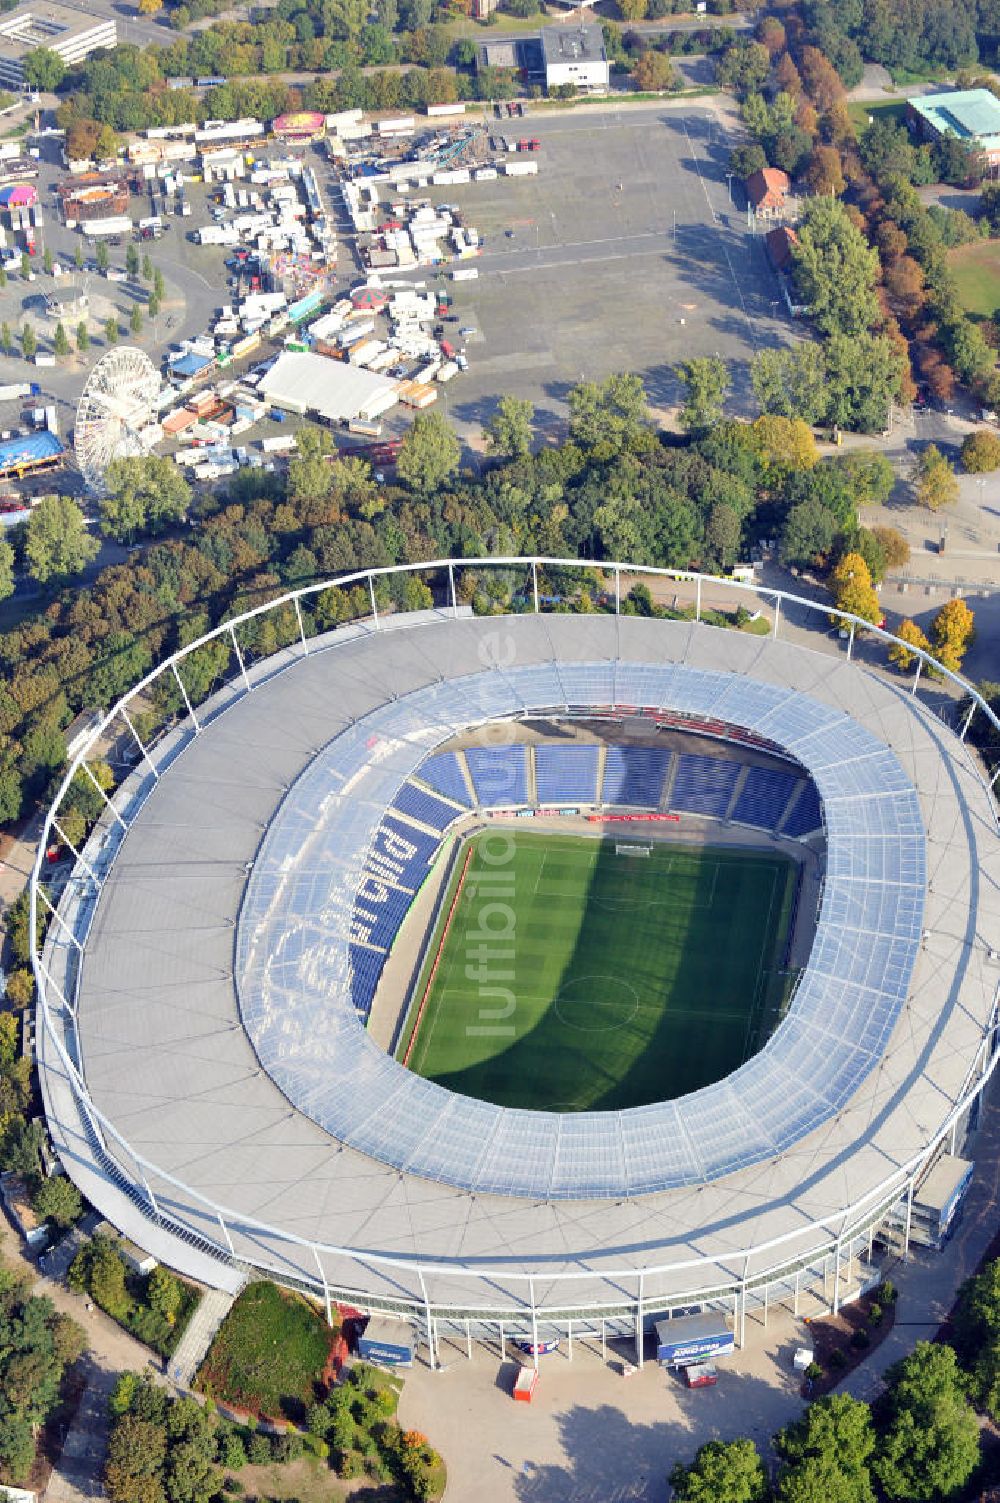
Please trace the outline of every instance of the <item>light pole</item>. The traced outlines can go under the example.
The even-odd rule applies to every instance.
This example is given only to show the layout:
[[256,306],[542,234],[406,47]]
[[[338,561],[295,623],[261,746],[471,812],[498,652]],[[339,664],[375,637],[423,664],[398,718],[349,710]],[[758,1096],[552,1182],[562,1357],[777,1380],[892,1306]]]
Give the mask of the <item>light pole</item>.
[[734,175],[732,171],[726,171],[727,190],[731,207],[735,207],[732,191],[732,179]]

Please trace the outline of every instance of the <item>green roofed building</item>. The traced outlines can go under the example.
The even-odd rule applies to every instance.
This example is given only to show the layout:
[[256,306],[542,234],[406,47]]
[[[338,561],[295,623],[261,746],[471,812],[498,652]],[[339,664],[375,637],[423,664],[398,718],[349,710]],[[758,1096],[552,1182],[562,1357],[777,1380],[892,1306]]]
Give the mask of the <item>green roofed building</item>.
[[931,95],[906,101],[908,118],[925,139],[932,140],[951,135],[976,147],[991,166],[1000,165],[1000,101],[986,88],[977,88]]

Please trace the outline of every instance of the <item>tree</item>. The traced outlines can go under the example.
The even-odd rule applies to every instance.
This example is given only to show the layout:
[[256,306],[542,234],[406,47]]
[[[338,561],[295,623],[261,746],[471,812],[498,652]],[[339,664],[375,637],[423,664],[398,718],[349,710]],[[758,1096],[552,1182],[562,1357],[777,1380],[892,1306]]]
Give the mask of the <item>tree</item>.
[[784,1462],[775,1492],[782,1503],[805,1503],[809,1498],[824,1503],[874,1503],[870,1466],[876,1443],[869,1406],[846,1395],[835,1395],[819,1399],[808,1408],[801,1419],[779,1432],[774,1443]]
[[674,87],[677,80],[676,72],[669,58],[663,53],[654,49],[647,49],[639,54],[633,65],[632,77],[637,89],[641,92],[663,92]]
[[54,352],[57,357],[64,357],[70,354],[70,345],[67,333],[65,327],[62,322],[59,322],[56,327],[53,344],[53,348]]
[[114,131],[109,124],[102,124],[95,142],[94,154],[98,161],[112,161],[116,158],[118,150],[118,141]]
[[829,198],[815,198],[807,204],[798,233],[798,242],[793,248],[794,277],[801,300],[808,305],[811,317],[821,331],[828,335],[836,333],[857,334],[866,331],[877,319],[879,310],[875,290],[879,272],[878,255],[855,225],[841,201]]
[[569,392],[569,433],[573,442],[589,452],[594,459],[610,458],[620,453],[646,447],[649,439],[649,421],[646,393],[641,379],[635,374],[613,374],[601,382],[582,382]]
[[33,358],[37,350],[37,339],[33,327],[25,322],[20,336],[23,359],[28,360]]
[[148,253],[142,255],[141,266],[141,276],[144,281],[149,282],[153,279],[153,264],[151,258]]
[[106,272],[110,263],[110,256],[108,246],[103,239],[98,241],[95,254],[96,263],[98,268],[101,272]]
[[138,249],[134,242],[130,242],[126,250],[126,270],[129,276],[134,279],[138,276],[140,264],[140,258]]
[[921,454],[917,463],[914,487],[917,502],[934,512],[956,503],[959,495],[959,486],[952,465],[935,445],[931,443]]
[[722,502],[717,502],[711,508],[705,522],[705,544],[712,566],[719,571],[732,567],[738,558],[742,528],[739,515],[732,507]]
[[887,568],[902,568],[910,561],[910,547],[902,533],[896,528],[882,525],[873,527],[872,531],[881,546],[885,559]]
[[48,275],[52,275],[54,263],[51,248],[47,247],[43,251],[42,263],[44,272]]
[[81,320],[77,326],[76,335],[76,344],[79,352],[84,353],[88,350],[90,341],[89,331],[86,320]]
[[5,320],[0,326],[0,347],[5,355],[10,355],[13,347],[13,338],[11,329],[9,324]]
[[[900,640],[911,648],[917,648],[930,653],[930,642],[917,624],[908,618],[900,624],[895,634]],[[889,646],[888,654],[889,660],[903,672],[908,671],[911,666],[917,662],[917,655],[898,643],[894,643]]]
[[881,434],[888,426],[890,404],[899,398],[908,369],[906,352],[886,336],[863,332],[854,336],[838,333],[831,334],[825,345],[826,368],[827,420],[849,431]]
[[813,469],[817,465],[819,456],[811,428],[801,419],[766,414],[757,419],[751,426],[751,440],[754,450],[760,457],[765,469],[765,480],[770,484],[789,471],[800,473]]
[[863,557],[855,552],[849,552],[842,557],[830,575],[829,587],[835,603],[840,610],[875,624],[881,619],[882,613],[877,594],[872,584],[870,571]]
[[120,337],[120,325],[117,315],[111,315],[106,321],[104,327],[104,333],[107,344],[111,346],[116,345]]
[[724,401],[730,389],[729,373],[725,362],[717,356],[692,358],[676,367],[676,372],[685,389],[684,400],[678,415],[679,422],[686,431],[696,434],[705,433],[721,419]]
[[148,1301],[152,1309],[172,1323],[179,1312],[183,1296],[182,1287],[178,1279],[167,1270],[158,1266],[148,1277],[146,1290]]
[[809,499],[789,509],[779,541],[779,556],[783,564],[821,568],[832,547],[838,528],[836,517],[820,500]]
[[141,311],[139,306],[136,302],[132,307],[130,315],[129,324],[131,334],[136,337],[140,335],[143,325],[143,321]]
[[20,274],[23,279],[27,280],[32,271],[31,262],[31,258],[25,250],[21,255],[20,266]]
[[160,312],[160,301],[154,292],[149,294],[147,301],[147,312],[149,317],[155,320],[158,316]]
[[155,267],[153,271],[152,286],[154,294],[160,303],[162,303],[165,289],[164,279],[159,267]]
[[452,428],[441,414],[432,411],[418,413],[402,444],[397,463],[397,476],[402,483],[421,496],[429,497],[437,491],[454,475],[460,461],[460,446]]
[[965,1396],[955,1353],[948,1345],[920,1341],[909,1356],[893,1366],[886,1375],[890,1421],[880,1446],[874,1470],[888,1499],[930,1503],[954,1496],[967,1482],[978,1463],[980,1450],[979,1426]]
[[49,48],[37,47],[23,57],[22,67],[25,80],[34,90],[52,93],[58,89],[66,74],[66,66],[59,54]]
[[163,0],[138,0],[137,9],[138,14],[146,16],[153,16],[159,14],[163,7]]
[[59,1229],[68,1228],[78,1220],[82,1212],[82,1199],[75,1185],[63,1173],[46,1178],[33,1199],[33,1209],[38,1216],[53,1223]]
[[487,447],[491,453],[503,459],[524,458],[530,451],[534,407],[530,401],[505,394],[500,397],[497,409],[484,428]]
[[142,533],[156,535],[183,518],[191,501],[191,489],[176,465],[167,459],[152,455],[114,460],[106,473],[106,494],[100,504],[102,533],[120,542],[131,542]]
[[680,1503],[762,1503],[768,1496],[767,1476],[754,1442],[746,1437],[728,1442],[712,1441],[700,1447],[691,1466],[675,1465],[669,1477],[674,1497]]
[[937,658],[943,666],[954,672],[959,670],[963,656],[971,642],[974,632],[974,614],[961,598],[956,598],[945,603],[936,614],[931,624],[931,634]]
[[99,543],[88,533],[81,509],[72,498],[64,495],[50,495],[42,498],[30,513],[26,522],[24,552],[30,576],[39,584],[60,584],[78,574],[95,558],[99,550]]
[[846,184],[841,166],[840,152],[833,146],[816,145],[811,153],[805,169],[804,177],[812,193],[834,197],[839,197],[844,191]]
[[85,258],[82,244],[78,241],[74,250],[74,263],[77,270],[82,270],[84,265]]
[[1000,467],[1000,437],[989,430],[981,429],[967,435],[962,444],[961,457],[963,466],[967,473],[983,473],[995,471]]
[[14,576],[14,569],[15,553],[10,544],[0,540],[0,601],[12,595],[15,587]]

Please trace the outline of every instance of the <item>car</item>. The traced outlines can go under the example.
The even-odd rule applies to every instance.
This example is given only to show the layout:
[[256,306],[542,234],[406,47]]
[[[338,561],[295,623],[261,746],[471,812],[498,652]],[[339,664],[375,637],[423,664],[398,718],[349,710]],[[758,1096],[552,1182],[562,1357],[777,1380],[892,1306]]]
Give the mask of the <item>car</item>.
[[464,326],[459,329],[459,333],[461,337],[467,337],[476,333],[476,330],[474,326]]
[[683,1369],[683,1376],[687,1387],[691,1389],[716,1385],[718,1381],[717,1369],[712,1363],[706,1361],[687,1365]]

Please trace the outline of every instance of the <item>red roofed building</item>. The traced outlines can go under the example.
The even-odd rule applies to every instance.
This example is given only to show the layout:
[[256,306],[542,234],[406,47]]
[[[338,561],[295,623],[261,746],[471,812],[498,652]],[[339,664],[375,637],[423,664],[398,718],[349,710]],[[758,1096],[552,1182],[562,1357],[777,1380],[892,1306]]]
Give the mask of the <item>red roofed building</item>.
[[765,244],[770,261],[776,271],[786,271],[791,265],[793,248],[798,242],[798,237],[794,229],[787,226],[779,226],[769,231],[765,236]]
[[768,167],[754,172],[746,179],[746,190],[751,204],[758,217],[776,219],[784,213],[790,186],[789,176],[782,170]]

